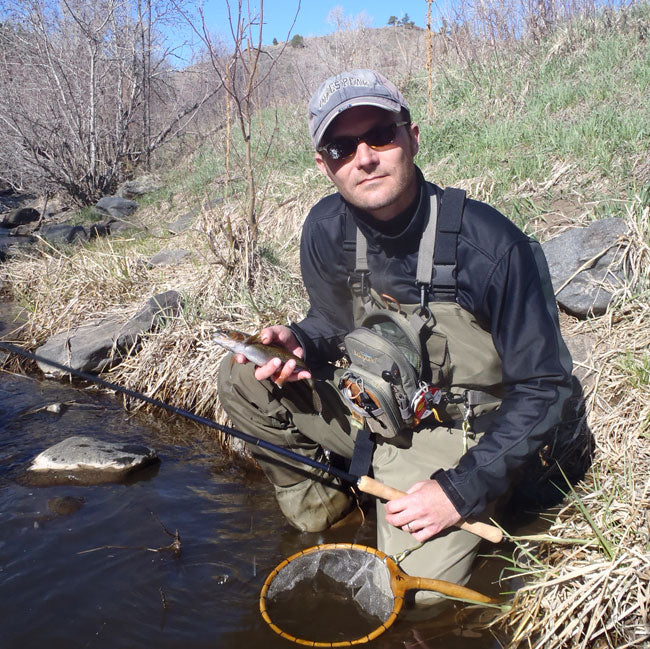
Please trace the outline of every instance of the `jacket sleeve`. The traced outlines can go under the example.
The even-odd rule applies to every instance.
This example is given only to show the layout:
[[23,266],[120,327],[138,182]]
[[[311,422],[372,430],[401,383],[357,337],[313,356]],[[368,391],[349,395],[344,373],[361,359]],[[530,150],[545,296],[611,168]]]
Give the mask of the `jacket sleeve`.
[[300,259],[303,282],[308,294],[310,306],[306,316],[302,321],[292,324],[291,328],[303,348],[305,361],[312,368],[336,359],[342,355],[341,346],[344,336],[351,330],[353,322],[350,292],[347,282],[347,272],[343,256],[343,237],[341,231],[341,221],[336,213],[318,216],[319,204],[313,208],[304,225],[301,240]]
[[489,503],[506,492],[517,472],[545,441],[548,432],[561,421],[563,406],[571,394],[571,359],[560,332],[556,304],[544,255],[538,243],[520,239],[496,263],[485,285],[480,315],[489,325],[496,348],[501,358],[505,396],[499,409],[485,418],[485,432],[478,444],[465,454],[455,468],[433,474],[460,514],[465,517],[479,514]]

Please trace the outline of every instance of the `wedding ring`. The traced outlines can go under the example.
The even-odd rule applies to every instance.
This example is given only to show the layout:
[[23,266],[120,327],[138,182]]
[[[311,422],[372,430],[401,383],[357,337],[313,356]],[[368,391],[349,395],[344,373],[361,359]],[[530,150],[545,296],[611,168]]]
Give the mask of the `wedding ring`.
[[411,526],[410,528],[410,523],[407,523],[405,527],[406,527],[407,531],[410,533],[412,533]]

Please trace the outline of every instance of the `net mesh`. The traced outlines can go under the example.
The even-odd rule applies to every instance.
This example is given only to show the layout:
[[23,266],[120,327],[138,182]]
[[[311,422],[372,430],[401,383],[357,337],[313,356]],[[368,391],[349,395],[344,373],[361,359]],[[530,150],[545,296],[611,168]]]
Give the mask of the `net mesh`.
[[391,588],[390,572],[382,559],[364,550],[338,548],[336,549],[322,549],[293,558],[277,574],[271,583],[266,595],[267,600],[271,601],[289,592],[302,592],[299,587],[302,582],[321,585],[326,582],[330,584],[329,588],[338,591],[329,594],[353,600],[366,615],[377,618],[382,621],[387,620],[394,608],[394,598]]

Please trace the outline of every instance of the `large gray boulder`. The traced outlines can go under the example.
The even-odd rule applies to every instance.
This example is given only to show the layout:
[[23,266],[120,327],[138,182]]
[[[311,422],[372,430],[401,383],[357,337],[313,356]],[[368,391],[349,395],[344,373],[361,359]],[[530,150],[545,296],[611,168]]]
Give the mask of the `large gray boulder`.
[[568,313],[578,317],[597,316],[605,313],[612,299],[613,293],[611,288],[625,281],[625,274],[619,254],[620,237],[629,231],[624,219],[608,218],[591,223],[588,227],[571,229],[546,242],[542,246],[548,262],[552,282],[559,306]]
[[26,207],[38,198],[35,194],[22,192],[16,192],[6,185],[0,185],[0,212],[4,212],[17,208]]
[[224,201],[221,197],[214,197],[207,201],[200,207],[194,208],[178,217],[175,222],[172,223],[167,226],[167,230],[173,234],[180,234],[190,229],[203,209],[208,212]]
[[98,201],[93,207],[94,211],[105,217],[112,217],[116,219],[124,219],[128,217],[136,211],[138,207],[138,203],[119,196],[105,196]]
[[39,233],[45,240],[52,244],[71,244],[77,242],[87,242],[89,239],[89,233],[83,226],[71,223],[54,223],[45,225],[40,228]]
[[65,439],[35,456],[28,470],[30,474],[29,478],[41,485],[68,482],[80,484],[96,484],[119,481],[135,470],[159,461],[156,451],[146,446],[125,442],[107,442],[84,436],[76,436]]
[[118,188],[117,195],[123,198],[132,199],[160,190],[163,186],[159,178],[153,175],[147,175],[125,182]]
[[182,297],[178,292],[171,290],[164,293],[158,294],[149,299],[138,311],[135,315],[122,326],[118,334],[118,339],[124,346],[132,346],[138,341],[141,334],[163,326],[168,319],[178,316],[183,306]]
[[192,210],[181,215],[172,223],[167,226],[167,230],[171,233],[177,235],[189,230],[193,225],[200,211],[198,208]]
[[173,266],[178,265],[191,258],[193,254],[189,251],[184,249],[171,249],[157,252],[149,261],[150,267],[161,266]]
[[[117,318],[112,317],[78,326],[54,336],[35,351],[37,355],[79,371],[98,373],[120,362],[122,356],[139,343],[143,333],[156,329],[163,325],[167,319],[177,316],[183,306],[181,296],[174,290],[151,297],[138,311],[134,316],[125,322]],[[45,374],[53,376],[64,376],[66,373],[44,362],[38,362],[39,367]]]

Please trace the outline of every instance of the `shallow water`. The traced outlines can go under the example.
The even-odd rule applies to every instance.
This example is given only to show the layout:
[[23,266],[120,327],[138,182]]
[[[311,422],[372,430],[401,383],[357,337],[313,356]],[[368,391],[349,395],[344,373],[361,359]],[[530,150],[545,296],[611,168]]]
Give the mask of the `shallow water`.
[[[0,384],[0,645],[3,649],[58,648],[133,649],[139,647],[186,649],[242,647],[269,648],[297,646],[275,635],[261,619],[258,608],[259,592],[267,575],[283,558],[320,542],[347,541],[372,544],[375,529],[369,520],[358,531],[343,530],[322,535],[298,533],[286,524],[265,479],[237,459],[225,457],[211,432],[180,419],[159,415],[128,415],[119,401],[93,390],[82,390],[63,383],[1,373]],[[162,461],[122,485],[32,487],[24,481],[24,471],[35,454],[68,436],[84,434],[115,441],[127,440],[154,446]],[[480,649],[495,646],[490,632],[476,630],[472,621],[459,622],[458,609],[435,621],[414,623],[401,619],[381,637],[371,643],[373,647],[434,647]],[[499,588],[492,583],[500,567],[493,560],[482,567],[476,588],[495,595]],[[177,531],[181,542],[180,557],[167,549]],[[41,409],[54,402],[67,403],[59,414]],[[309,637],[310,619],[304,619],[304,635]],[[299,621],[304,611],[295,611]]]

